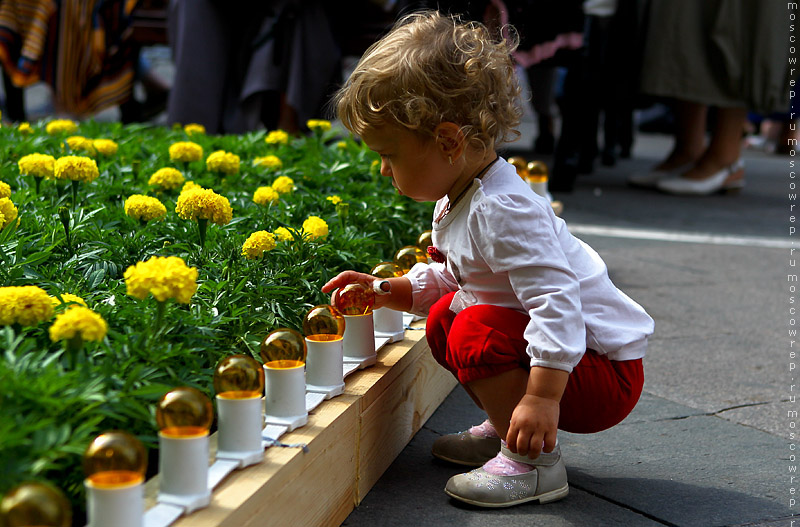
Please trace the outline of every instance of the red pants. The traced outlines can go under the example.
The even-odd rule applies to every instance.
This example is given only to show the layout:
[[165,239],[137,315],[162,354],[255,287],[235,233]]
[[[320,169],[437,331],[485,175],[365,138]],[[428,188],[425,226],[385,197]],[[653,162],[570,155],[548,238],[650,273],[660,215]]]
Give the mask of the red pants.
[[[434,357],[441,365],[453,373],[462,384],[497,375],[516,368],[530,369],[530,357],[526,351],[527,343],[523,335],[530,318],[527,314],[501,307],[488,305],[471,306],[456,314],[449,309],[454,292],[441,298],[430,310],[426,328],[426,336]],[[576,433],[595,433],[620,423],[632,410],[640,397],[644,381],[642,360],[613,361],[588,348],[581,360],[571,373],[560,404],[559,429]]]

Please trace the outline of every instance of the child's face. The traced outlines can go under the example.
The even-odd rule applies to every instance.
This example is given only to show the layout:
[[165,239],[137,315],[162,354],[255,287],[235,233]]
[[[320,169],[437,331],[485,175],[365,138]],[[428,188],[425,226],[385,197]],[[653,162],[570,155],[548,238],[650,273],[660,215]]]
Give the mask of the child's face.
[[454,184],[456,175],[452,167],[434,139],[423,139],[402,127],[384,126],[380,128],[370,130],[362,134],[362,139],[367,146],[381,156],[381,175],[392,178],[392,184],[400,193],[418,201],[435,201],[445,196]]

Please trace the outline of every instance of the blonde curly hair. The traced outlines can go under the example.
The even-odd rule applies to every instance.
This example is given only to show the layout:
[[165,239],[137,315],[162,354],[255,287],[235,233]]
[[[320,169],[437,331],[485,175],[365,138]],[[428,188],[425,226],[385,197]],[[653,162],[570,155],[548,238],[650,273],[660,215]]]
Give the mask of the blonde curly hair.
[[517,139],[520,135],[517,129],[522,113],[519,101],[520,87],[510,55],[519,41],[512,29],[510,39],[492,39],[487,28],[478,22],[463,22],[457,17],[445,16],[433,10],[409,14],[399,21],[390,32],[367,50],[346,82],[333,99],[335,109],[344,126],[357,135],[385,125],[399,125],[423,137],[432,137],[436,126],[443,122],[452,122],[459,126],[468,144],[484,149],[493,149],[496,144]]

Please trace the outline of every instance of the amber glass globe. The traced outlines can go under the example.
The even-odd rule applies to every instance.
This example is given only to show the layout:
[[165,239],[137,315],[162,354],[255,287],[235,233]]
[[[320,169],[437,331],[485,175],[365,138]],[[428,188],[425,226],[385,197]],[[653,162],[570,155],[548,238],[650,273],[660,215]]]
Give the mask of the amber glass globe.
[[186,438],[199,437],[207,434],[213,420],[213,409],[210,401],[204,393],[192,387],[178,387],[163,395],[156,408],[156,419],[159,430],[164,436],[174,438]]
[[371,269],[370,275],[385,279],[399,277],[403,276],[403,271],[395,262],[381,262]]
[[525,159],[520,157],[508,157],[508,162],[514,166],[519,176],[524,179],[527,180],[529,174],[528,165]]
[[299,332],[289,328],[280,328],[273,331],[265,337],[260,346],[260,355],[266,366],[276,368],[294,368],[305,363],[307,350],[304,338]]
[[538,161],[531,161],[527,166],[528,177],[528,181],[533,182],[546,182],[548,178],[548,168],[546,164],[542,162]]
[[318,341],[331,341],[341,339],[345,330],[345,321],[344,317],[340,311],[331,305],[324,304],[316,306],[307,312],[303,320],[303,331],[307,339]]
[[417,240],[416,245],[420,250],[427,254],[427,248],[432,245],[433,245],[432,240],[432,230],[427,230],[420,234]]
[[25,482],[11,489],[0,502],[0,525],[7,527],[72,527],[72,514],[70,504],[62,492],[49,484],[38,482]]
[[145,448],[135,436],[123,431],[109,431],[98,436],[90,443],[83,455],[83,467],[86,477],[95,487],[110,488],[132,485],[144,481],[147,461]]
[[343,315],[366,315],[372,313],[375,301],[375,294],[372,288],[353,282],[335,291],[333,295],[333,304]]
[[408,273],[416,263],[427,263],[427,256],[426,252],[422,251],[418,247],[409,245],[410,246],[405,246],[398,250],[394,258],[394,263],[399,266],[404,273]]
[[260,363],[250,356],[238,354],[224,358],[216,365],[213,381],[215,392],[220,398],[229,399],[248,399],[262,396],[264,389],[264,371]]

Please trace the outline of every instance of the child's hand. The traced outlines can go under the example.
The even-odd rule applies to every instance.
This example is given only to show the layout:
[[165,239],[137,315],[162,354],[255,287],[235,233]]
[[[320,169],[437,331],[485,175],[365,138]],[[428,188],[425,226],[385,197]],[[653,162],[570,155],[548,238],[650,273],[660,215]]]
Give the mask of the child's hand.
[[[410,309],[412,305],[411,282],[405,277],[389,278],[390,285],[390,294],[376,295],[375,300],[374,309],[385,307],[401,311],[406,311]],[[341,273],[322,286],[321,291],[324,293],[328,293],[352,283],[359,283],[371,289],[375,281],[380,279],[374,276],[350,270]]]
[[[321,291],[324,293],[332,292],[345,286],[351,283],[358,283],[372,290],[373,284],[378,278],[368,274],[349,270],[341,273],[322,286]],[[379,295],[376,295],[374,309],[381,307],[385,304],[387,299]],[[333,303],[333,295],[330,302]]]
[[530,371],[526,393],[514,409],[510,421],[506,441],[508,448],[513,452],[535,458],[542,452],[551,452],[555,447],[560,411],[560,401],[568,381],[569,375],[566,371],[538,366],[533,366]]
[[506,442],[509,450],[524,456],[526,455],[532,458],[538,457],[541,451],[550,452],[555,449],[560,408],[559,401],[544,397],[526,394],[522,398],[514,410],[510,422]]

